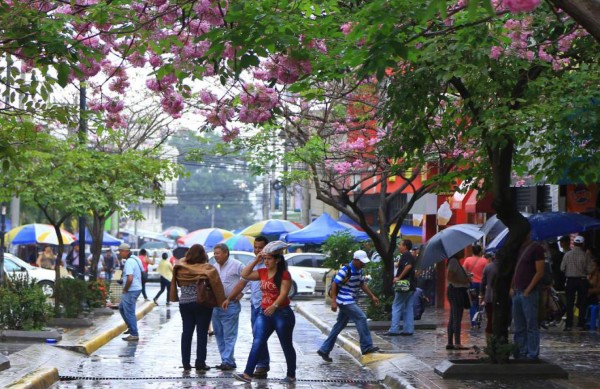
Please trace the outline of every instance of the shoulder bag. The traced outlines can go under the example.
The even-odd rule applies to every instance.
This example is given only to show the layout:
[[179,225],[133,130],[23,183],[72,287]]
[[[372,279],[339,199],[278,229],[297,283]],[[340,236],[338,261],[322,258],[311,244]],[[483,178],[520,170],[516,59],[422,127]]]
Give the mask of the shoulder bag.
[[217,301],[215,295],[208,279],[206,278],[202,278],[197,281],[196,288],[196,301],[198,304],[208,308],[213,308],[218,306]]

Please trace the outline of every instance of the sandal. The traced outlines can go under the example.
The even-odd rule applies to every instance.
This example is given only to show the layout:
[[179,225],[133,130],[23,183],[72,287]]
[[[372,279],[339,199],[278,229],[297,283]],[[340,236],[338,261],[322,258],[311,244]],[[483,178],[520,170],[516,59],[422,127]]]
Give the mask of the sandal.
[[234,373],[233,375],[235,379],[248,383],[251,383],[252,381],[253,380],[249,377],[247,377],[245,373]]
[[446,350],[453,350],[454,348],[455,347],[451,344],[449,344],[445,346]]
[[455,345],[454,348],[456,350],[467,350],[471,348],[467,347],[466,347],[459,344],[460,345]]

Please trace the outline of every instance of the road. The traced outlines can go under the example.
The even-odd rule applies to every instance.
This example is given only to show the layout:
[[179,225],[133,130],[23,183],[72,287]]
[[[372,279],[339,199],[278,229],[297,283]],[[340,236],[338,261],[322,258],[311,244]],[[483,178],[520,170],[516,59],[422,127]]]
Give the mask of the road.
[[[182,371],[179,346],[181,330],[181,321],[177,304],[168,307],[164,305],[164,297],[161,295],[160,305],[139,322],[141,340],[137,343],[128,343],[118,337],[109,342],[90,357],[82,357],[76,366],[64,366],[58,370],[62,380],[51,388],[81,388],[116,387],[139,388],[221,388],[244,387],[249,385],[235,380],[230,372],[223,372],[213,369],[205,373],[198,373],[194,370],[187,374]],[[342,349],[337,347],[332,354],[336,362],[332,364],[324,363],[315,352],[324,338],[324,334],[299,314],[296,314],[296,326],[294,332],[294,344],[297,354],[297,388],[329,388],[333,387],[356,388],[381,388],[385,387],[370,370],[363,367],[351,356]],[[270,339],[269,345],[271,353],[271,371],[267,380],[256,380],[252,387],[271,388],[288,387],[277,381],[285,377],[285,361],[276,335]],[[243,370],[251,345],[251,332],[248,300],[244,300],[240,320],[239,335],[235,354],[239,372]],[[214,366],[221,362],[218,353],[215,337],[209,337],[207,365]],[[158,286],[151,283],[148,287],[148,297],[154,297]]]

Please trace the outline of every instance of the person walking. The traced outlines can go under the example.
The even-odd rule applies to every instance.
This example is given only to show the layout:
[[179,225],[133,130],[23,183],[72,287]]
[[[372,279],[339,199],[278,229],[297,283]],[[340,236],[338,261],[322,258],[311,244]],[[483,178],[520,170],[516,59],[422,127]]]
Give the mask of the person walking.
[[[251,320],[253,336],[255,338],[257,336],[254,325],[258,316],[262,311],[262,300],[261,281],[248,281],[244,279],[241,279],[232,291],[230,295],[223,304],[223,308],[226,309],[229,302],[237,297],[248,284],[251,292]],[[267,375],[270,370],[270,357],[267,343],[259,355],[255,370],[252,375],[256,378],[267,378]],[[260,235],[255,238],[253,245],[253,250],[256,257],[264,248],[268,243],[268,239],[264,236]],[[262,261],[257,264],[253,270],[258,270],[266,267]]]
[[[213,308],[206,307],[197,303],[197,290],[196,285],[199,279],[208,279],[210,285],[218,304],[222,304],[225,299],[223,285],[215,268],[208,263],[208,258],[203,246],[199,244],[193,244],[187,252],[184,259],[173,268],[173,275],[169,293],[170,301],[179,301],[179,308],[182,320],[181,348],[182,364],[185,371],[191,370],[191,350],[194,331],[196,329],[196,357],[194,366],[196,370],[206,371],[211,369],[206,364],[208,328],[213,312]],[[177,286],[180,286],[181,296],[177,295]],[[166,257],[160,262],[170,264]]]
[[470,277],[470,287],[469,291],[470,303],[470,311],[469,309],[471,326],[473,327],[477,324],[474,320],[475,313],[478,311],[479,301],[478,297],[481,286],[483,271],[487,263],[486,259],[482,256],[482,247],[476,243],[472,247],[473,255],[465,259],[462,266]]
[[446,346],[446,350],[464,350],[468,348],[462,346],[461,339],[461,325],[463,314],[468,297],[468,290],[470,283],[470,279],[465,270],[460,264],[459,259],[462,255],[462,250],[449,258],[448,262],[447,279],[447,296],[450,306],[450,314],[447,329],[448,342]]
[[357,296],[359,289],[365,292],[371,299],[375,305],[379,305],[380,301],[367,286],[362,270],[365,264],[370,262],[365,251],[359,250],[354,252],[352,261],[348,265],[344,266],[339,270],[332,283],[331,292],[331,310],[334,312],[339,311],[336,322],[329,335],[317,351],[318,355],[326,362],[332,362],[333,360],[329,355],[335,344],[339,334],[347,325],[350,320],[354,322],[359,335],[361,351],[363,355],[378,352],[380,347],[374,346],[367,323],[367,317],[356,303]]
[[153,300],[154,304],[159,305],[157,301],[161,294],[166,290],[166,306],[170,305],[170,291],[171,281],[173,277],[173,265],[169,262],[167,253],[162,253],[162,259],[159,263],[157,270],[160,276],[160,284],[161,288],[159,292],[155,296]]
[[111,250],[107,250],[104,254],[101,259],[102,266],[104,273],[104,277],[107,283],[110,283],[116,266],[116,260],[114,255]]
[[[393,279],[393,283],[403,282],[406,283],[407,290],[402,290],[396,289],[394,299],[392,306],[392,323],[386,335],[391,336],[411,336],[414,332],[414,312],[413,308],[414,302],[414,294],[416,287],[415,272],[414,268],[415,260],[410,251],[412,247],[412,242],[407,239],[401,241],[398,247],[400,254],[396,275]],[[400,321],[402,317],[403,323],[403,328],[400,333]]]
[[[289,245],[280,241],[275,241],[266,245],[262,251],[257,256],[255,260],[246,265],[242,272],[242,278],[251,281],[260,281],[260,287],[262,294],[261,309],[256,318],[253,328],[254,337],[252,346],[244,372],[233,374],[236,379],[246,382],[251,382],[253,373],[267,345],[268,340],[274,331],[276,332],[285,357],[287,368],[286,376],[281,382],[291,384],[296,382],[296,354],[293,344],[293,330],[295,326],[295,316],[293,311],[290,307],[290,300],[288,296],[292,283],[291,275],[287,269],[287,263],[283,255],[283,250]],[[254,270],[261,262],[265,266]]]
[[121,338],[126,341],[139,341],[139,336],[135,311],[136,307],[136,302],[142,290],[142,264],[138,257],[132,255],[128,244],[122,243],[118,249],[120,257],[125,260],[123,275],[124,284],[121,299],[119,306],[119,311],[128,328],[129,329],[125,332],[128,336]]
[[590,256],[583,251],[584,240],[584,236],[578,236],[574,238],[574,245],[573,249],[564,254],[560,269],[564,272],[566,279],[566,323],[564,331],[572,331],[575,299],[577,295],[577,307],[579,311],[578,322],[577,327],[581,330],[585,330],[585,314],[587,306],[587,298],[589,285],[588,276],[592,270],[592,261]]
[[241,308],[240,301],[244,294],[239,293],[232,299],[231,292],[241,279],[241,273],[245,266],[239,261],[229,257],[229,249],[226,244],[220,243],[214,246],[214,255],[216,263],[213,265],[217,271],[224,286],[225,295],[231,297],[225,309],[216,309],[213,313],[212,324],[222,362],[215,368],[225,371],[233,370],[237,367],[234,356],[235,345],[237,340],[239,319]]
[[142,283],[142,294],[145,300],[145,301],[149,301],[145,288],[148,278],[148,268],[149,264],[155,264],[154,259],[150,260],[146,249],[141,249],[139,252],[139,258],[141,261],[143,266]]
[[512,301],[512,310],[514,329],[514,342],[516,346],[514,355],[516,359],[529,359],[536,360],[539,356],[539,344],[540,340],[538,318],[539,294],[539,283],[544,274],[545,258],[545,249],[538,243],[531,240],[531,233],[528,234],[520,249],[512,281],[511,291]]

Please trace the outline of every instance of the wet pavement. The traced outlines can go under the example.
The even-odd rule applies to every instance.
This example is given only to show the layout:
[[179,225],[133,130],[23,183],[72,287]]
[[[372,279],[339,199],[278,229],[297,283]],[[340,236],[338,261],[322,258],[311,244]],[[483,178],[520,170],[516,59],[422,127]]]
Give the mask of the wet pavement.
[[[541,358],[561,366],[569,372],[570,379],[535,380],[457,380],[443,379],[434,373],[434,368],[443,361],[450,359],[474,359],[484,356],[482,351],[485,341],[482,329],[471,329],[466,314],[463,323],[463,345],[472,346],[468,351],[445,351],[447,311],[428,308],[420,322],[438,325],[433,329],[418,329],[412,337],[387,337],[383,328],[372,331],[374,342],[383,352],[362,357],[357,353],[358,339],[356,330],[350,326],[343,331],[332,353],[333,363],[324,363],[316,353],[337,316],[320,297],[298,299],[294,303],[297,321],[294,333],[294,344],[298,357],[297,388],[399,388],[510,388],[523,389],[546,388],[553,389],[600,388],[600,332],[562,332],[562,327],[552,327],[541,332]],[[184,373],[181,366],[179,346],[181,321],[177,304],[166,307],[162,297],[160,304],[139,321],[141,340],[137,343],[127,343],[117,337],[88,356],[41,345],[28,354],[15,355],[14,365],[21,366],[34,363],[28,357],[42,361],[42,366],[57,366],[61,380],[51,388],[97,388],[105,387],[154,388],[226,388],[251,386],[234,379],[231,373],[213,369],[205,373]],[[251,387],[270,388],[288,387],[277,381],[285,376],[285,361],[277,337],[273,334],[269,343],[272,359],[269,380],[255,380]],[[237,371],[243,371],[252,341],[248,300],[244,300],[236,349]],[[214,366],[220,363],[215,338],[209,337],[207,364]],[[68,342],[85,335],[87,329],[77,329],[65,332],[63,339]],[[102,319],[110,323],[121,323],[116,311],[112,318]],[[154,296],[156,286],[150,285],[149,296]],[[57,353],[57,357],[48,357],[48,349]]]
[[[541,330],[541,359],[562,366],[569,374],[569,379],[535,380],[457,380],[443,379],[434,372],[434,368],[443,361],[450,359],[473,359],[484,357],[483,349],[486,343],[483,328],[471,329],[466,310],[463,320],[462,333],[462,343],[472,349],[461,351],[446,351],[447,337],[446,329],[448,314],[448,310],[428,308],[420,322],[436,323],[437,329],[418,329],[412,337],[390,337],[385,335],[387,329],[376,330],[372,331],[374,343],[381,348],[382,353],[409,356],[413,358],[405,358],[406,362],[398,363],[399,369],[395,372],[405,387],[426,388],[513,388],[521,389],[544,388],[600,388],[600,332],[563,332],[561,326],[551,327],[547,330]],[[337,314],[320,300],[301,302],[301,310],[333,326]],[[358,344],[358,335],[355,328],[349,326],[341,334]]]
[[[139,321],[140,341],[131,343],[115,338],[88,357],[83,356],[69,366],[59,366],[60,381],[51,388],[90,388],[113,387],[144,388],[220,388],[243,387],[248,385],[234,379],[231,372],[223,372],[213,369],[205,373],[198,373],[194,370],[187,374],[183,372],[180,357],[181,320],[177,304],[166,306],[162,297],[158,306]],[[336,364],[325,364],[315,352],[326,336],[297,312],[294,334],[294,344],[297,354],[297,388],[329,388],[334,387],[371,389],[384,387],[372,371],[360,365],[354,358],[341,348],[336,348],[332,354],[336,360]],[[288,387],[277,381],[285,377],[285,360],[275,333],[269,341],[272,362],[268,380],[255,380],[252,387],[273,388]],[[250,323],[249,300],[243,300],[238,339],[235,355],[239,371],[243,371],[251,345],[252,337]],[[207,364],[213,366],[221,363],[215,338],[209,336]],[[155,292],[150,286],[149,296],[153,296]],[[301,304],[309,300],[295,302]]]

